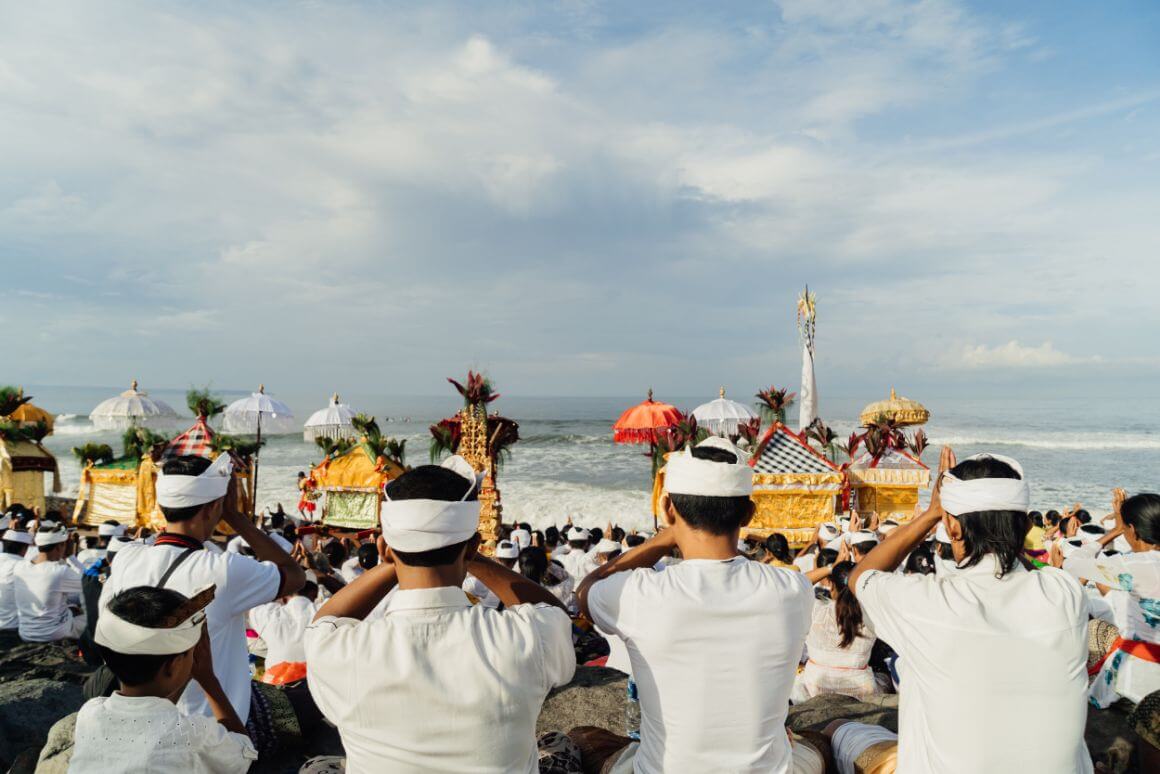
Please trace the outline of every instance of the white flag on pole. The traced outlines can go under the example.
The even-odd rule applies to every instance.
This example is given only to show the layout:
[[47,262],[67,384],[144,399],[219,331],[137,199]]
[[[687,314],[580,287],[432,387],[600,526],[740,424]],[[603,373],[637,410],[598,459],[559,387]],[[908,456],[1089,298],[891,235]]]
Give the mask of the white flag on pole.
[[803,346],[803,355],[800,394],[799,432],[804,431],[818,416],[817,388],[814,370],[813,354],[808,344]]

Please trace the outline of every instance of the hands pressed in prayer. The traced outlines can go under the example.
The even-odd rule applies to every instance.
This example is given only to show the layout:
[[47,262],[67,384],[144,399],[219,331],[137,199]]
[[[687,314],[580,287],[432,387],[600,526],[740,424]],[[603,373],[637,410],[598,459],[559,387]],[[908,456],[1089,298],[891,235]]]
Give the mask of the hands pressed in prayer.
[[842,540],[835,562],[836,564],[852,560],[851,559],[851,555],[849,543],[847,540]]

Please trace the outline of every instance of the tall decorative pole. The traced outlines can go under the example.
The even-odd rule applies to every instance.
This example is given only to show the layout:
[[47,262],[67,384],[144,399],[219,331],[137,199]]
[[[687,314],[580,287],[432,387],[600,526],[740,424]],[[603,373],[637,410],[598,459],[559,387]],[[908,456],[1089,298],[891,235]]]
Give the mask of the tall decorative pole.
[[498,537],[499,519],[498,492],[494,484],[493,461],[489,452],[487,413],[484,403],[468,403],[458,413],[461,424],[461,436],[458,451],[476,471],[485,474],[479,493],[480,511],[479,529],[484,543],[493,546]]
[[818,415],[818,399],[814,365],[814,350],[816,326],[816,296],[808,291],[808,284],[797,301],[797,327],[802,348],[802,365],[800,397],[799,432],[803,432],[814,420]]

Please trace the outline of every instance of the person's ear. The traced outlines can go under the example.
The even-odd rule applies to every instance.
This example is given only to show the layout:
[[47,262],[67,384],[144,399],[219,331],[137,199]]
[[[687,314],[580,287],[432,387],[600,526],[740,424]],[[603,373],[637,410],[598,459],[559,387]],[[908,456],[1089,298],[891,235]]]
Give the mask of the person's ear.
[[679,515],[668,494],[666,492],[662,497],[660,505],[665,526],[674,526]]
[[944,518],[944,521],[947,531],[953,542],[960,542],[963,538],[963,530],[960,520],[956,517],[947,514]]
[[756,513],[756,504],[751,498],[747,505],[747,512],[740,525],[743,528],[749,526],[753,519]]
[[480,533],[477,531],[468,541],[465,549],[464,558],[464,562],[467,563],[473,560],[477,556],[479,547],[482,539]]

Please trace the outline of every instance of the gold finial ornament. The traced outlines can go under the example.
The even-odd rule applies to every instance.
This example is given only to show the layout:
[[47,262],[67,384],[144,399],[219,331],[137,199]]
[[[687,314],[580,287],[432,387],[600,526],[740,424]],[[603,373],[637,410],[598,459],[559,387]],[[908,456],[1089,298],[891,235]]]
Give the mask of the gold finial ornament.
[[870,425],[881,417],[893,420],[896,425],[902,426],[923,425],[930,419],[930,411],[920,403],[904,396],[899,398],[896,391],[892,386],[889,399],[871,403],[864,408],[860,415],[860,420],[863,425]]

